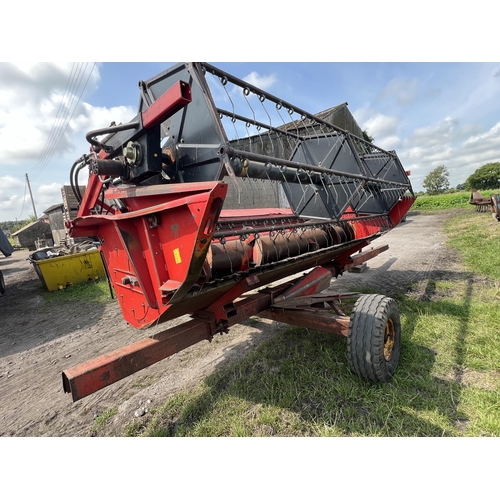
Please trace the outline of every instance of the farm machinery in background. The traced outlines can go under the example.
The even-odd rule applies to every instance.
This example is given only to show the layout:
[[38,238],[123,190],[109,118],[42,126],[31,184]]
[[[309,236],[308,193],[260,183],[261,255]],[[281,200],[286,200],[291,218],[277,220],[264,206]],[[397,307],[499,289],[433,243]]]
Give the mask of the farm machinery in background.
[[[388,246],[372,247],[373,241],[400,223],[415,199],[408,176],[394,151],[384,150],[228,73],[206,63],[180,63],[151,79],[139,82],[140,100],[137,115],[130,122],[88,132],[89,152],[76,161],[71,170],[71,183],[80,203],[77,217],[66,224],[71,237],[94,237],[98,243],[107,274],[126,322],[139,329],[190,314],[186,322],[62,372],[63,386],[75,401],[198,342],[211,339],[253,315],[346,336],[350,369],[360,376],[375,381],[388,381],[397,369],[400,347],[400,318],[395,300],[379,295],[360,295],[349,318],[340,308],[342,301],[353,294],[325,294],[331,279],[387,250]],[[84,196],[79,193],[78,175],[84,169],[90,172]],[[265,189],[270,205],[255,204]]]
[[486,212],[491,211],[493,219],[500,222],[500,195],[497,193],[491,194],[488,198],[483,196],[477,189],[472,189],[471,195],[469,203],[475,206],[477,212]]

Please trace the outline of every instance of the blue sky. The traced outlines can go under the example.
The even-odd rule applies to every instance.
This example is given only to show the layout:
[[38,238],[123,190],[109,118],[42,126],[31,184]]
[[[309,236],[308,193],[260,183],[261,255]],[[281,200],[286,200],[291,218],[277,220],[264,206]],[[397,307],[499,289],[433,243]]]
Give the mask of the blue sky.
[[[230,63],[213,60],[213,64],[240,78],[245,79],[301,108],[314,113],[345,102],[361,127],[374,137],[376,145],[388,150],[396,150],[404,167],[412,173],[410,178],[416,191],[422,190],[422,181],[430,171],[442,164],[450,171],[450,186],[463,183],[470,174],[486,163],[500,160],[500,63],[378,62],[306,62],[261,63],[253,62]],[[38,216],[51,205],[61,202],[61,187],[69,182],[69,171],[73,162],[89,149],[84,134],[93,129],[108,126],[111,121],[126,122],[135,116],[139,99],[138,80],[150,78],[173,64],[168,62],[136,63],[2,63],[0,67],[0,221],[26,218],[34,213],[26,188],[25,173],[29,175]],[[75,82],[78,71],[80,84],[68,91],[68,82]],[[60,105],[62,96],[66,96],[66,108]]]

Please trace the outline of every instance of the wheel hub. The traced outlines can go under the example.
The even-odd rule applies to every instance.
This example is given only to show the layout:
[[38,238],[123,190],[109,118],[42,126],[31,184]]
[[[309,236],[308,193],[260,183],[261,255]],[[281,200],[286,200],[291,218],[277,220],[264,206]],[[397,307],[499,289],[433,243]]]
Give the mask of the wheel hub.
[[389,319],[386,324],[385,330],[384,341],[384,357],[386,361],[390,361],[393,353],[395,342],[396,336],[394,323],[392,319]]

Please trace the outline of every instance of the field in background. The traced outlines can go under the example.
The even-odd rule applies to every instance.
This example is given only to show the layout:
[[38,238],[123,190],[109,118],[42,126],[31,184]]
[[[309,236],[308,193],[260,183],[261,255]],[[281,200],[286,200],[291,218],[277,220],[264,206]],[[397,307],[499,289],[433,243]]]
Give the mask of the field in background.
[[[476,209],[469,203],[471,195],[471,191],[460,191],[460,192],[429,196],[430,195],[419,195],[411,209],[414,210],[432,210],[439,209],[467,208]],[[500,190],[486,190],[480,192],[485,198],[489,198],[494,193],[500,192]]]

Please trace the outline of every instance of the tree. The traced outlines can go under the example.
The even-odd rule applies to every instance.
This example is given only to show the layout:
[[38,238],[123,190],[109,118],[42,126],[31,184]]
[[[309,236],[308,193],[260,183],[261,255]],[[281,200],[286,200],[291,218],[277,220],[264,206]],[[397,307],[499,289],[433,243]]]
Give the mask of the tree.
[[367,130],[366,129],[362,131],[363,137],[364,140],[373,144],[374,138],[368,134]]
[[478,169],[466,180],[467,189],[496,189],[500,187],[500,162],[496,162],[494,163],[489,163],[484,165]]
[[[367,144],[360,145],[362,144],[358,144],[359,150],[360,153],[365,154],[369,154],[373,152],[373,148],[370,146],[365,145]],[[373,144],[374,138],[368,134],[367,130],[366,129],[362,131],[362,138],[367,142],[371,144]]]
[[11,234],[21,229],[25,226],[36,220],[35,216],[33,215],[28,218],[29,219],[17,221],[8,221],[0,222],[0,229],[9,231]]
[[426,189],[426,193],[430,195],[435,195],[440,194],[446,191],[449,187],[449,173],[445,166],[441,165],[436,168],[429,173],[425,178],[422,184],[422,186]]

